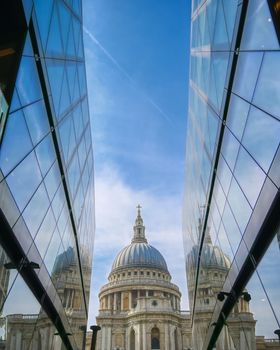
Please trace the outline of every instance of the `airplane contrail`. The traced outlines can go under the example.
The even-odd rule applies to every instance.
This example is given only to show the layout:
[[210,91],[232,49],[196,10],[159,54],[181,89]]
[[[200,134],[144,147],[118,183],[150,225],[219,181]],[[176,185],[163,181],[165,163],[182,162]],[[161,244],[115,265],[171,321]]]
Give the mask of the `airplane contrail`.
[[141,92],[145,99],[147,101],[165,118],[168,122],[172,124],[172,122],[169,116],[159,107],[157,103],[154,102],[152,98],[151,98],[140,88],[136,82],[128,73],[118,62],[103,46],[88,29],[84,26],[83,25],[83,30],[90,38],[100,49],[110,60],[118,69],[130,82],[137,90]]

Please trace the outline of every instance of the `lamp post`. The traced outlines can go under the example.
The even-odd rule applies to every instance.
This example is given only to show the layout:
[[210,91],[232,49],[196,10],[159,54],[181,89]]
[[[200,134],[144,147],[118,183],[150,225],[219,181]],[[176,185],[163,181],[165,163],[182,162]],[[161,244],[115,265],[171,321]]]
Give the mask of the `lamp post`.
[[97,336],[97,332],[102,329],[100,328],[102,327],[95,325],[93,326],[90,327],[90,329],[92,330],[92,334],[91,349],[89,350],[95,350]]
[[279,339],[279,344],[280,342],[280,329],[276,329],[274,332],[274,334],[276,334],[277,335]]
[[83,325],[79,327],[81,328],[80,329],[83,333],[83,339],[82,346],[82,350],[85,350],[86,340],[86,334],[87,326]]

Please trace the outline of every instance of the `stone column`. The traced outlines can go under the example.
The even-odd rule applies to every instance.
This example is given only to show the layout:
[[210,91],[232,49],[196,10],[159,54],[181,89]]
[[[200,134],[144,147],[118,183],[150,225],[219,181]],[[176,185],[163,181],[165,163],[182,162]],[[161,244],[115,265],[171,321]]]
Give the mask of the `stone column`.
[[172,326],[170,326],[170,334],[169,332],[170,336],[170,350],[175,350],[174,334],[174,327]]
[[132,294],[133,293],[129,292],[129,311],[131,311],[132,307]]
[[145,322],[142,326],[142,331],[143,329],[142,334],[142,342],[143,350],[146,350],[147,349],[146,344],[146,325]]
[[115,292],[113,295],[113,308],[115,312],[117,308],[117,295]]
[[129,329],[130,328],[126,327],[125,332],[125,340],[124,349],[130,350],[130,344],[129,333]]
[[75,307],[74,306],[74,300],[75,294],[75,290],[71,290],[71,308]]
[[111,310],[111,294],[110,294],[107,296],[108,300],[108,309]]
[[136,343],[135,350],[141,350],[141,324],[138,324],[136,327],[136,335],[135,333]]
[[69,306],[69,300],[70,294],[69,296],[70,293],[68,292],[70,292],[67,288],[66,293],[66,295],[65,300],[66,298],[65,303],[67,309]]
[[22,347],[22,335],[21,331],[17,331],[16,334],[16,345],[15,350],[20,350]]
[[169,350],[169,328],[168,324],[165,324],[165,350]]
[[54,336],[52,345],[52,349],[55,350],[60,350],[62,346],[62,341],[60,337],[58,336]]
[[178,345],[179,349],[183,349],[183,346],[182,333],[181,329],[177,328],[178,343]]
[[122,291],[120,296],[121,298],[121,310],[122,312],[124,308],[123,305],[124,307],[123,303],[124,305],[123,300],[124,295]]
[[112,329],[109,325],[107,328],[107,343],[106,350],[111,350],[112,345],[111,344],[112,336],[111,338],[112,330]]
[[101,327],[101,333],[102,331],[101,338],[101,350],[107,350],[106,345],[106,328],[107,328],[105,325]]

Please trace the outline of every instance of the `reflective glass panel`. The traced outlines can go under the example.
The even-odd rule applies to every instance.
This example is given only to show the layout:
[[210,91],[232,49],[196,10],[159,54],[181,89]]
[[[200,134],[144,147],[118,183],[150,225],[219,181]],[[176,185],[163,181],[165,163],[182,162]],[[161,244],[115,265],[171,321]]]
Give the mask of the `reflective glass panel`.
[[[254,50],[275,49],[279,49],[279,46],[271,16],[268,6],[267,1],[261,0],[256,0],[252,1],[249,1],[249,4],[247,12],[246,22],[242,38],[241,47],[242,50]],[[258,33],[258,35],[255,34]]]
[[53,144],[51,136],[47,136],[36,148],[35,150],[39,165],[43,177],[46,174],[52,165],[55,159],[55,156]]
[[36,234],[39,227],[40,226],[49,206],[49,201],[46,192],[44,184],[42,183],[37,190],[28,204],[23,213],[23,217],[31,235],[32,235],[33,238]]
[[246,196],[252,207],[254,207],[256,201],[260,192],[262,186],[265,179],[265,174],[256,163],[249,154],[245,151],[243,147],[241,147],[239,153],[238,158],[235,169],[234,174],[242,190]]
[[45,106],[42,100],[32,104],[24,108],[23,110],[28,128],[34,145],[35,145],[50,131],[49,128],[48,118],[46,112]]
[[16,85],[20,101],[23,106],[33,102],[42,98],[41,89],[34,57],[23,56],[21,60],[19,71],[17,77]]
[[256,160],[267,173],[276,151],[279,145],[280,139],[280,121],[279,121],[264,113],[260,110],[253,107],[252,106],[249,116],[244,135],[243,140],[244,145]]
[[34,152],[32,152],[13,170],[7,178],[7,182],[12,192],[18,207],[22,210],[25,206],[38,186],[41,181],[41,176],[40,172]]
[[[5,175],[14,168],[21,159],[32,149],[32,145],[26,125],[23,114],[21,110],[9,115],[3,139],[0,150],[0,161],[1,169],[4,175]],[[17,135],[17,137],[14,136]]]
[[[258,77],[259,71],[263,57],[263,52],[240,52],[239,54],[237,68],[234,81],[233,87],[233,91],[247,100],[250,101],[252,100],[253,93],[255,89],[256,82]],[[246,75],[246,79],[242,78]]]
[[242,99],[233,94],[231,94],[231,98],[230,103],[227,120],[227,125],[229,129],[233,132],[236,137],[241,141],[248,114],[250,105]]
[[260,107],[265,111],[270,113],[280,119],[280,113],[278,107],[280,103],[280,79],[279,62],[280,52],[268,52],[265,53],[261,69],[254,96],[253,101],[256,105]]

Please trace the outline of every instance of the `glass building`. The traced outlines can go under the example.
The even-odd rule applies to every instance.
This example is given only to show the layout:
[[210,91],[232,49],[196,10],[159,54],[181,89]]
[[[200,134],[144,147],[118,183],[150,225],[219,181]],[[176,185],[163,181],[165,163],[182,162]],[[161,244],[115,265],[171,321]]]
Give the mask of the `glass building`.
[[193,0],[192,5],[189,101],[187,140],[186,182],[183,219],[184,223],[183,231],[190,305],[192,320],[193,349],[266,349],[268,345],[279,350],[280,322],[280,227],[280,151],[279,147],[280,135],[280,0]]
[[94,211],[93,160],[84,57],[81,0],[13,0],[0,2],[0,9],[0,196],[0,349],[17,350],[81,349],[87,318],[94,232]]

